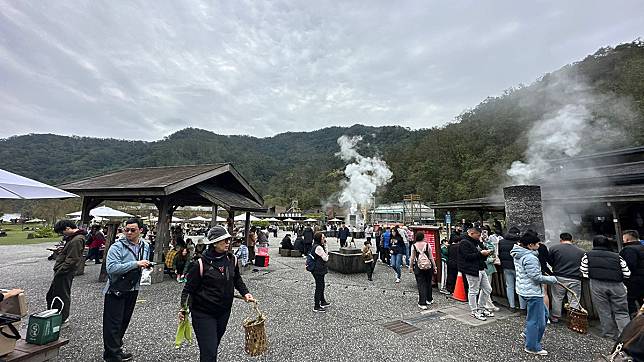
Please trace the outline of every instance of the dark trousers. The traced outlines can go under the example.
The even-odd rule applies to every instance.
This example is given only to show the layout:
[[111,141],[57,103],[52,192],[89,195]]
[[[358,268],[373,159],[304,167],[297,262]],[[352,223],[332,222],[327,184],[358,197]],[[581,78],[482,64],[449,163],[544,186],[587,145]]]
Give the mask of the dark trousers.
[[375,258],[372,262],[366,263],[368,268],[367,272],[368,280],[372,280],[373,272],[375,268],[376,262]]
[[342,247],[346,247],[347,245],[347,240],[346,238],[344,239],[340,239],[340,246]]
[[86,260],[90,260],[94,259],[96,264],[99,264],[100,262],[100,249],[98,248],[90,248],[88,251],[87,255]]
[[304,249],[305,253],[303,254],[307,255],[311,253],[312,245],[312,243],[304,243]]
[[230,311],[218,316],[214,316],[209,314],[193,311],[192,314],[192,323],[199,347],[200,355],[200,362],[206,362],[217,361],[217,353],[220,342],[226,330],[230,315]]
[[429,270],[420,270],[415,265],[414,270],[419,296],[419,305],[425,305],[433,300],[432,291],[432,283],[433,269]]
[[112,360],[119,361],[122,353],[123,339],[125,333],[129,325],[135,306],[138,294],[138,291],[133,291],[129,292],[125,292],[118,296],[111,294],[106,294],[104,299],[103,322],[103,337],[104,349],[103,358],[106,360]]
[[313,274],[313,276],[315,280],[315,290],[314,299],[315,307],[320,307],[321,303],[326,303],[326,301],[324,295],[325,283],[324,278],[325,280],[325,275],[323,274]]
[[446,288],[448,292],[453,293],[454,291],[458,273],[458,269],[456,264],[452,265],[448,263],[447,270],[446,284]]
[[627,301],[629,314],[633,319],[637,313],[639,308],[644,304],[644,288],[640,285],[633,283],[628,283],[631,281],[623,283],[627,286]]
[[62,308],[62,320],[65,321],[69,317],[71,300],[71,288],[75,272],[71,271],[66,273],[55,273],[54,277],[46,296],[47,308],[60,308],[61,306],[57,299],[55,303],[53,303],[55,297],[59,297],[65,305]]

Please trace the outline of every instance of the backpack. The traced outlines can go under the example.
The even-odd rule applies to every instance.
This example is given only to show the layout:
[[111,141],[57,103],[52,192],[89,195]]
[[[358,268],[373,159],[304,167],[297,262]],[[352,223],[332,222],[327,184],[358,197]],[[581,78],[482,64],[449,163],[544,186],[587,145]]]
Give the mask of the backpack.
[[313,252],[313,250],[307,255],[305,263],[305,267],[307,271],[312,272],[315,270],[315,258],[313,255],[314,250]]
[[418,251],[419,250],[415,247],[418,254],[416,262],[416,264],[420,270],[431,270],[432,268],[432,264],[427,254],[429,245],[430,244],[426,243],[426,247],[424,251],[422,253]]

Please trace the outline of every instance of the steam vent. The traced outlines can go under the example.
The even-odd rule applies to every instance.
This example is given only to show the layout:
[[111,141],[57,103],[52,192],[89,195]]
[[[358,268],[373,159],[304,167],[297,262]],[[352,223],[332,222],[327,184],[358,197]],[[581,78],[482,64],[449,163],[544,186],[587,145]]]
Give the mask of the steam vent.
[[518,186],[511,186],[503,188],[504,194],[506,215],[508,228],[514,226],[518,227],[522,233],[529,229],[535,230],[539,235],[542,240],[544,240],[545,231],[543,217],[541,190],[540,186],[530,185],[520,185]]

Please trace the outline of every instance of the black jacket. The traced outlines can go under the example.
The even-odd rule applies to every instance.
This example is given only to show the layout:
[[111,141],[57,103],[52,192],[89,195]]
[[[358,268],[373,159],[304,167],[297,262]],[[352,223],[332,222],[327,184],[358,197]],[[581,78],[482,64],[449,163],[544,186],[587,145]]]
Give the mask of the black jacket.
[[181,295],[181,305],[189,304],[191,310],[215,316],[218,316],[229,312],[232,306],[234,293],[234,289],[237,289],[242,296],[249,292],[240,275],[238,266],[235,263],[235,259],[234,255],[230,253],[218,258],[208,250],[201,259],[203,266],[203,276],[201,273],[199,262],[196,262],[188,273],[187,280]]
[[338,232],[338,238],[342,240],[346,240],[350,235],[350,232],[348,228],[346,227],[342,228],[340,228]]
[[314,257],[315,265],[314,270],[311,272],[314,274],[323,275],[328,273],[328,271],[327,262],[322,259],[315,251],[319,245],[320,246],[326,251],[326,248],[316,243],[312,245],[311,253]]
[[629,287],[634,286],[638,286],[644,291],[644,246],[637,242],[625,244],[620,254],[620,255],[626,262],[631,273],[631,275],[627,282],[625,282]]
[[501,267],[504,269],[514,270],[515,269],[513,257],[510,254],[510,252],[514,246],[519,240],[520,236],[513,234],[506,234],[503,239],[499,241],[498,251],[498,255],[501,263]]
[[459,242],[458,259],[458,270],[463,274],[475,276],[479,276],[479,271],[484,270],[486,267],[485,261],[487,257],[482,255],[480,251],[486,248],[480,241],[473,239],[467,235]]
[[447,261],[448,266],[453,267],[457,267],[458,263],[458,254],[459,244],[457,243],[453,243],[448,246],[448,263]]
[[282,239],[281,244],[281,248],[284,249],[293,249],[293,245],[291,241],[290,237],[286,236]]
[[313,239],[314,233],[312,228],[308,226],[304,228],[303,233],[304,243],[307,244],[311,244],[313,243]]
[[621,282],[624,280],[621,265],[620,257],[617,253],[602,247],[594,247],[591,251],[587,252],[588,274],[589,278],[603,281],[614,282]]

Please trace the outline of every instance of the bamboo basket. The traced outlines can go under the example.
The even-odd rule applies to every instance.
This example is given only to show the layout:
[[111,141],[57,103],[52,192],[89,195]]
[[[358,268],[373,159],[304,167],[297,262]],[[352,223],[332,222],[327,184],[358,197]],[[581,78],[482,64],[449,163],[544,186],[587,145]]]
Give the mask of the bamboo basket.
[[568,322],[567,326],[571,330],[585,335],[588,331],[588,312],[582,307],[581,302],[579,298],[576,293],[561,283],[559,283],[562,287],[572,294],[576,301],[579,306],[579,309],[572,307],[569,302],[565,307],[568,312]]
[[259,310],[257,302],[255,300],[252,307],[258,315],[254,318],[251,317],[244,320],[243,325],[245,332],[245,352],[251,356],[257,356],[263,354],[268,349],[268,344],[265,326],[266,318],[265,314]]

